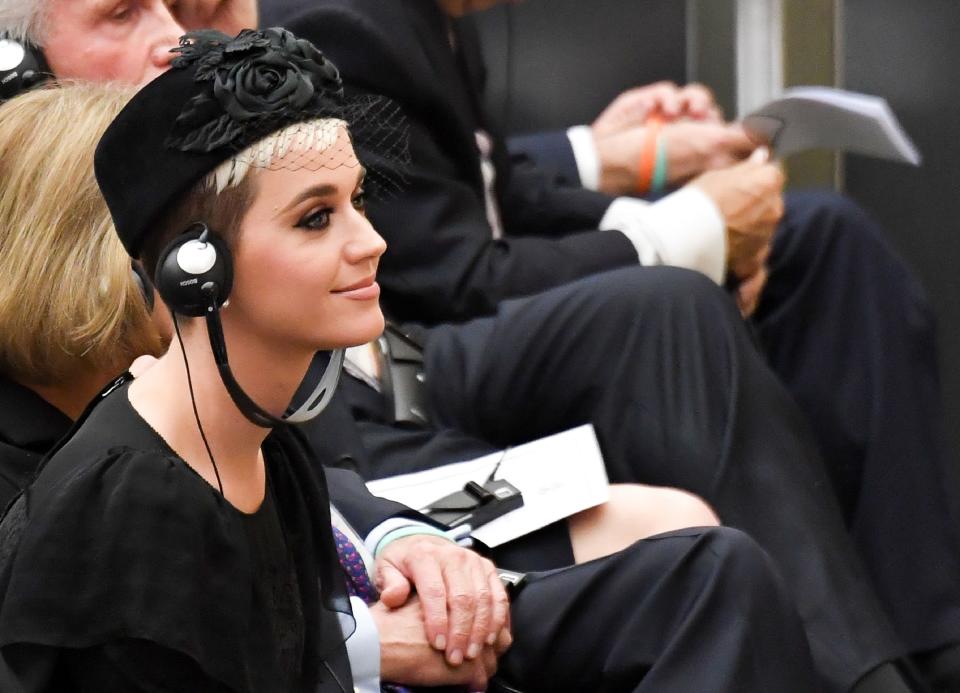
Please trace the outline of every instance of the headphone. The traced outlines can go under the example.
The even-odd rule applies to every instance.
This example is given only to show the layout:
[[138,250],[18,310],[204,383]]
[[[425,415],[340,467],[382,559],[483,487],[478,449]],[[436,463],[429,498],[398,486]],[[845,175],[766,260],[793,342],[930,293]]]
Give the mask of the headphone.
[[222,239],[211,231],[204,222],[196,222],[171,241],[161,253],[156,269],[154,283],[163,300],[174,313],[192,317],[198,317],[217,312],[228,299],[233,284],[233,266],[231,253]]
[[316,386],[303,405],[293,411],[290,407],[282,417],[276,417],[259,406],[244,392],[230,369],[225,339],[220,318],[220,310],[227,303],[233,284],[233,265],[231,253],[225,242],[202,222],[195,222],[166,246],[158,261],[154,282],[160,295],[173,313],[192,317],[204,317],[207,324],[210,343],[218,370],[231,398],[243,414],[254,424],[268,429],[283,423],[300,423],[312,419],[324,409],[332,397],[341,373],[344,356],[343,349],[334,350]]
[[7,100],[49,79],[52,75],[41,50],[31,44],[11,39],[0,33],[0,102]]

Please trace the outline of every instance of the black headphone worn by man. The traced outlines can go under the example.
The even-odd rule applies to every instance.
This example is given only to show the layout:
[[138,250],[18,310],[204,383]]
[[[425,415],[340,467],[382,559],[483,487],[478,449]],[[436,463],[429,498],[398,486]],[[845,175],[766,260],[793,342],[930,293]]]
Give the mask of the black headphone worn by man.
[[0,34],[0,102],[7,100],[49,79],[52,75],[41,50],[31,44],[15,40]]
[[334,350],[316,387],[300,408],[288,412],[281,418],[274,416],[259,406],[244,392],[231,371],[219,312],[228,300],[233,285],[233,267],[231,254],[225,243],[202,222],[196,222],[167,246],[159,258],[155,275],[155,284],[159,293],[172,312],[191,317],[205,317],[212,349],[218,370],[231,398],[243,414],[254,424],[266,428],[285,423],[299,423],[312,419],[321,412],[332,396],[340,375],[343,359],[343,350]]

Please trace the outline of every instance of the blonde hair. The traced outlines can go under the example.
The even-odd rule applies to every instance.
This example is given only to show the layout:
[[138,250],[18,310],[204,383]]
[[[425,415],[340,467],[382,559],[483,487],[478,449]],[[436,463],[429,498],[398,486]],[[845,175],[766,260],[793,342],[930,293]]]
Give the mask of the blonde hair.
[[132,90],[108,86],[69,84],[29,92],[0,105],[0,278],[0,370],[23,383],[52,384],[84,371],[122,369],[137,355],[162,353],[162,343],[133,277],[130,262],[112,226],[110,215],[94,178],[93,155],[99,137],[133,94]]

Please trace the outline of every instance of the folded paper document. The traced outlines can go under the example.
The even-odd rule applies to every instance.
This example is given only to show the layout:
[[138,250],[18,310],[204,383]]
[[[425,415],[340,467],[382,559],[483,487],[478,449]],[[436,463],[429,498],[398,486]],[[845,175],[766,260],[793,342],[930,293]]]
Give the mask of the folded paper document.
[[758,139],[769,143],[776,157],[782,158],[794,153],[810,149],[825,148],[884,158],[916,165],[921,163],[920,154],[890,108],[885,99],[827,87],[797,87],[786,90],[781,97],[772,101],[742,119],[743,127]]
[[372,493],[418,509],[427,508],[438,499],[461,490],[470,481],[483,485],[495,470],[494,478],[506,480],[522,492],[523,505],[474,529],[471,535],[493,548],[581,511],[605,503],[609,498],[609,486],[604,463],[592,425],[586,425],[571,430],[473,460],[444,466],[424,471],[372,481],[366,484]]

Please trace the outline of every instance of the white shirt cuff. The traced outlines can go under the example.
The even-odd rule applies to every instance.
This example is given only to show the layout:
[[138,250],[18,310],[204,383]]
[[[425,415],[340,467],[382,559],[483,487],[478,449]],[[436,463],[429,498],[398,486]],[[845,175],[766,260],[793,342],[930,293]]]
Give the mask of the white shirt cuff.
[[368,606],[359,597],[350,597],[356,627],[353,633],[345,642],[354,685],[354,690],[358,693],[380,693],[380,650],[379,633]]
[[689,185],[653,203],[631,198],[618,198],[611,203],[600,223],[599,229],[620,231],[632,242],[642,265],[669,265],[699,271],[719,285],[724,281],[726,266],[726,243],[725,222],[714,202],[698,188]]
[[568,129],[566,133],[577,165],[581,186],[587,189],[595,191],[599,189],[600,177],[600,162],[591,128],[587,125],[578,125]]

